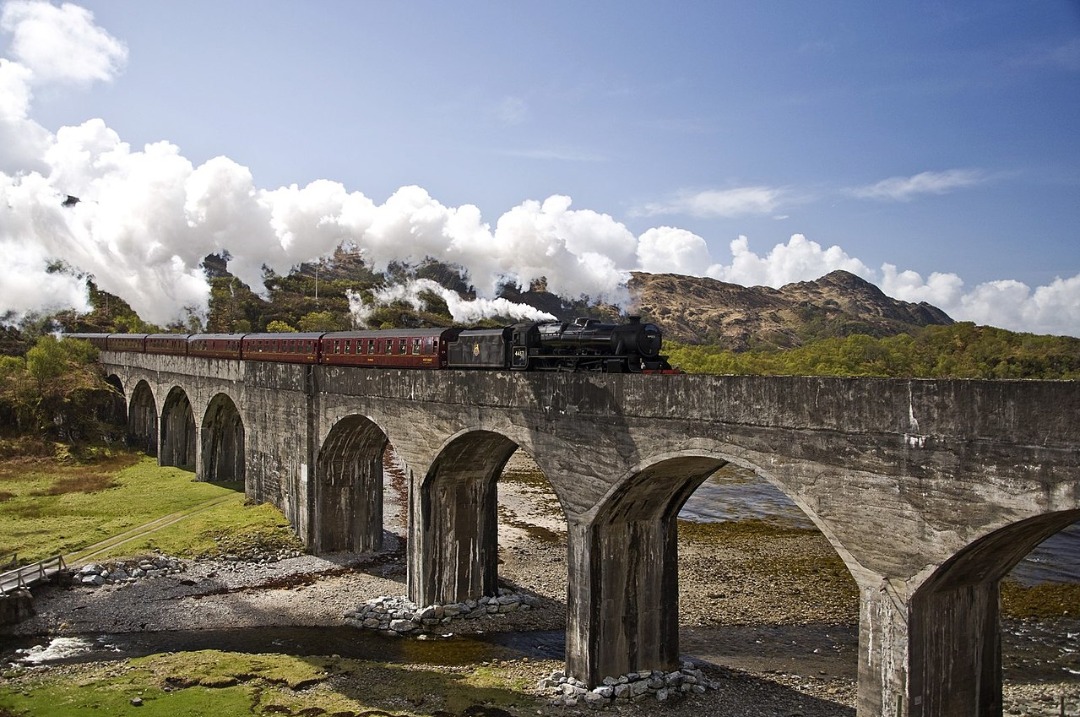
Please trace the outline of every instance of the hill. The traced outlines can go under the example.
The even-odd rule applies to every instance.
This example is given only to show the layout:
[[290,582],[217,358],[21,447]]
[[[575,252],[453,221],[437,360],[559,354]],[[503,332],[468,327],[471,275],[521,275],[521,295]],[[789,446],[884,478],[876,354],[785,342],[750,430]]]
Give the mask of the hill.
[[923,326],[952,324],[953,320],[940,309],[925,303],[915,304],[890,298],[874,285],[848,272],[835,271],[814,281],[792,283],[777,289],[766,287],[745,287],[708,278],[634,272],[629,286],[638,311],[647,319],[661,326],[668,338],[687,344],[707,344],[735,351],[797,347],[816,340],[860,334],[879,337],[908,333]]

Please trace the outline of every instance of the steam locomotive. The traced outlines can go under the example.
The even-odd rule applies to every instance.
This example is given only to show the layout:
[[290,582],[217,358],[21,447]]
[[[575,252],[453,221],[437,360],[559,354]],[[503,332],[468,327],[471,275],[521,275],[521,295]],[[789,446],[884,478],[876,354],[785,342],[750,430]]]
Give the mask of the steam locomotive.
[[593,371],[613,373],[674,373],[665,356],[661,356],[662,334],[657,325],[641,322],[639,317],[631,317],[626,324],[615,324],[581,318],[571,323],[554,321],[520,323],[501,328],[393,329],[316,333],[193,334],[129,334],[73,333],[67,337],[86,340],[101,350],[240,360],[390,368],[449,369],[504,369],[526,371]]

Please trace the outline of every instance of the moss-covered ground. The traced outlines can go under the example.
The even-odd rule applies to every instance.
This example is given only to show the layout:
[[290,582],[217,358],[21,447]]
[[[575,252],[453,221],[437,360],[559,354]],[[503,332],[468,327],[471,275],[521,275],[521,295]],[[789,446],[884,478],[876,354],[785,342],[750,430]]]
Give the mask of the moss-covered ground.
[[300,715],[444,717],[466,715],[473,717],[536,714],[541,701],[528,694],[529,679],[516,674],[513,665],[452,667],[419,664],[391,665],[333,657],[310,657],[202,651],[159,655],[121,661],[57,667],[44,671],[7,672],[0,684],[0,715],[47,717],[133,714],[164,717],[255,715]]

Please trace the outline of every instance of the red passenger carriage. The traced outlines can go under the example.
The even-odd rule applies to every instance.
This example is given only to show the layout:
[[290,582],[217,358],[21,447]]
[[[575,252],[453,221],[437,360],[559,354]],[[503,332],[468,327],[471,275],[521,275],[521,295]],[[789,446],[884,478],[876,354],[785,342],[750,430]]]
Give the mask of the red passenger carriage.
[[147,334],[109,334],[106,341],[106,349],[112,351],[145,352]]
[[[151,334],[146,336],[145,345],[145,352],[152,354],[179,355],[187,355],[188,351],[188,334]],[[113,335],[114,338],[119,335]]]
[[187,347],[188,355],[209,358],[217,358],[237,360],[241,359],[241,347],[242,335],[234,334],[194,334],[187,338]]
[[460,329],[392,329],[326,333],[322,336],[321,344],[322,363],[332,365],[362,366],[384,368],[423,368],[436,369],[446,366],[446,348],[449,338],[456,334]]
[[99,350],[107,350],[107,340],[108,334],[104,333],[70,333],[62,336],[66,338],[86,341]]
[[244,360],[315,364],[319,362],[319,348],[321,333],[268,333],[266,334],[246,334],[241,339],[241,355]]

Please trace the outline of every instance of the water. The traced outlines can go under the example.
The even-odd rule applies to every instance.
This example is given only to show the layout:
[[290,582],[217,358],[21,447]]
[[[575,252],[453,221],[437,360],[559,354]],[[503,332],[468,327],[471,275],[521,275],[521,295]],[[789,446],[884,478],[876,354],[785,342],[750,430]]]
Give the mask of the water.
[[680,519],[695,522],[731,522],[749,519],[761,520],[799,528],[815,528],[814,524],[794,502],[771,484],[751,472],[729,465],[709,478],[698,488],[684,505],[679,515]]
[[1010,577],[1026,585],[1042,583],[1071,583],[1080,582],[1080,521],[1055,534],[1031,551],[1027,557],[1013,569]]
[[8,661],[31,665],[86,662],[137,657],[167,652],[185,652],[209,649],[253,654],[336,655],[350,659],[449,666],[475,664],[484,661],[522,658],[563,660],[565,636],[562,631],[509,632],[465,636],[425,637],[413,640],[384,636],[373,631],[338,627],[263,627],[225,630],[160,631],[66,636],[44,640],[40,637],[0,638],[0,664]]
[[[814,524],[796,504],[771,484],[749,471],[729,465],[706,480],[684,505],[679,518],[696,522],[720,522],[757,519],[800,528],[814,528]],[[1080,583],[1080,521],[1051,537],[1038,546],[1014,568],[1009,577],[1025,585],[1044,583]]]

